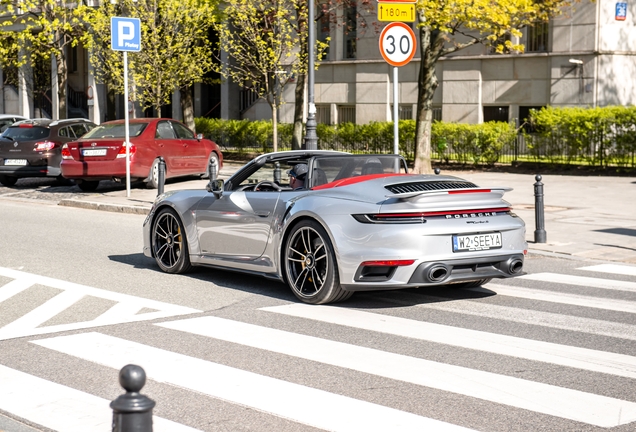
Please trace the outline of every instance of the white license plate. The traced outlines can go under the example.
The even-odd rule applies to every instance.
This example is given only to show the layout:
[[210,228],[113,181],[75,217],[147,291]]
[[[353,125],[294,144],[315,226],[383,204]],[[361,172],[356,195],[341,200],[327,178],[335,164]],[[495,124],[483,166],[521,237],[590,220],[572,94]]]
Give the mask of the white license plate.
[[107,149],[83,149],[82,151],[82,155],[85,156],[105,156],[107,152]]
[[502,242],[501,233],[497,232],[492,233],[477,234],[463,235],[452,235],[453,247],[453,252],[476,251],[495,249],[502,248]]
[[4,165],[7,166],[26,166],[27,164],[27,160],[23,159],[5,159],[4,161]]

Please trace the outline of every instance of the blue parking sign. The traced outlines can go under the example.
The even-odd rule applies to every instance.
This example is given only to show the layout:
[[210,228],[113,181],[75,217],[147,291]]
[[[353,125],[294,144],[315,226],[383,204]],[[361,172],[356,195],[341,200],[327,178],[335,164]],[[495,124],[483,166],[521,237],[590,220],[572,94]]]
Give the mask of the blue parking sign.
[[141,49],[141,26],[139,18],[117,17],[111,17],[111,49],[118,51],[128,51],[139,52]]

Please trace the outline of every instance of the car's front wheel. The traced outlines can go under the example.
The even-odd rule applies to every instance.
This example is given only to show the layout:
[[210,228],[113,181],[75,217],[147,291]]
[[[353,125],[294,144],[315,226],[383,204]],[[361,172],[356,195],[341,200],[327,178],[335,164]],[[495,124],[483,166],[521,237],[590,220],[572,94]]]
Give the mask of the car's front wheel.
[[[155,159],[152,165],[146,184],[147,188],[152,189],[157,189],[159,186],[159,159]],[[164,176],[164,182],[165,180],[165,174]]]
[[0,184],[1,184],[7,187],[11,187],[15,185],[17,182],[17,177],[10,176],[0,175]]
[[183,273],[188,271],[191,267],[191,263],[189,257],[187,241],[184,228],[182,223],[175,211],[169,208],[164,208],[158,214],[153,224],[151,235],[153,254],[158,265],[164,272],[171,273]]
[[341,289],[335,256],[331,242],[324,228],[315,221],[306,220],[300,222],[293,228],[286,240],[283,257],[285,276],[288,284],[296,296],[304,302],[312,304],[323,304],[345,300],[351,297],[353,292]]

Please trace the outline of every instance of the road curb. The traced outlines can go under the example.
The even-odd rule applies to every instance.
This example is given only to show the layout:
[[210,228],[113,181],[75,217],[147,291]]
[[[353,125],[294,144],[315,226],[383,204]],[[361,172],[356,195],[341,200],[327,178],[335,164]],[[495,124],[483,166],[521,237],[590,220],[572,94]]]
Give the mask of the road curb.
[[75,200],[73,199],[63,199],[58,202],[58,205],[63,206],[80,208],[113,212],[146,215],[150,212],[150,208],[142,206],[124,205],[105,203]]

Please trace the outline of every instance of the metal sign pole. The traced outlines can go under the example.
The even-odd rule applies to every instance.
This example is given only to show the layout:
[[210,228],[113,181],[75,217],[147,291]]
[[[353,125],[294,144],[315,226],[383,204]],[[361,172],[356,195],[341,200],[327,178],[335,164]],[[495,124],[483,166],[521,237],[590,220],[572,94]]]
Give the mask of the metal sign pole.
[[398,67],[394,66],[393,69],[393,110],[394,132],[394,154],[399,154],[399,112],[398,81]]
[[125,165],[126,163],[126,196],[130,198],[130,154],[129,131],[129,119],[128,100],[129,96],[128,91],[128,78],[127,51],[123,51],[124,75],[124,91],[125,113],[125,136],[126,156]]

